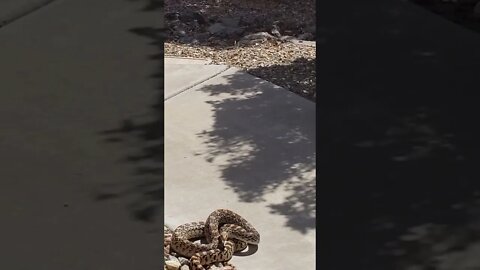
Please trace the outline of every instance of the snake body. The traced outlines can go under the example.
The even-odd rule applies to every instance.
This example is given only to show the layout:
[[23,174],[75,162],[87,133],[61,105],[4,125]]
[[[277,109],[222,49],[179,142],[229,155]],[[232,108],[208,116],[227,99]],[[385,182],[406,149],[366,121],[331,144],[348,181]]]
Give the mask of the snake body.
[[[258,245],[260,240],[260,236],[256,229],[247,221],[239,215],[228,209],[218,209],[211,213],[208,217],[206,222],[192,222],[178,226],[173,232],[171,240],[171,248],[178,253],[190,259],[193,270],[205,270],[203,266],[217,262],[224,262],[229,261],[235,252],[245,249],[248,244]],[[206,237],[208,244],[202,244],[191,241],[193,238]]]
[[218,209],[211,213],[208,217],[205,226],[206,224],[205,234],[208,242],[218,246],[218,242],[221,235],[220,234],[219,228],[225,224],[233,224],[228,226],[231,228],[229,233],[229,237],[237,239],[245,242],[249,244],[258,245],[260,240],[260,236],[256,229],[246,220],[242,217],[236,213],[230,210],[226,209]]

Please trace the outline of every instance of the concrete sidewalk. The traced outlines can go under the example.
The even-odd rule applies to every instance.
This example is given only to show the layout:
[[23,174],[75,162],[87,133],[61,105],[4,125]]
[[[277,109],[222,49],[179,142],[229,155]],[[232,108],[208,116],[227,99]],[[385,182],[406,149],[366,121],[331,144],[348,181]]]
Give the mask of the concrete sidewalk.
[[[160,184],[161,174],[144,173],[149,166],[160,167],[160,163],[144,153],[147,148],[164,142],[153,131],[161,132],[161,123],[156,110],[151,107],[161,100],[159,84],[163,63],[153,59],[161,52],[149,35],[162,26],[159,17],[160,10],[148,12],[142,11],[149,1],[107,0],[58,0],[20,19],[0,28],[0,121],[1,125],[0,140],[0,214],[2,212],[0,238],[0,269],[77,270],[103,270],[161,269],[161,226],[163,214],[159,195],[149,190],[151,183]],[[148,215],[157,217],[150,222],[141,221]],[[150,128],[148,140],[141,137]],[[128,132],[124,131],[122,123],[129,124]]]
[[218,208],[228,208],[240,214],[252,223],[261,234],[261,242],[256,252],[248,256],[234,256],[231,262],[241,269],[315,269],[315,104],[279,87],[234,68],[210,65],[189,65],[187,61],[166,58],[165,63],[165,86],[168,98],[165,103],[165,223],[173,227],[187,222],[205,220],[209,213]]
[[27,15],[51,3],[56,0],[2,0],[0,3],[0,28],[4,25],[9,23],[14,20]]
[[[319,10],[330,10],[322,15],[321,39],[316,47],[322,54],[318,72],[322,79],[318,81],[323,96],[319,100],[322,111],[319,128],[322,132],[320,143],[321,181],[319,209],[321,233],[322,269],[397,270],[417,269],[460,270],[480,269],[480,240],[469,235],[480,235],[477,191],[480,191],[479,155],[480,143],[477,125],[479,112],[478,100],[480,61],[480,29],[473,31],[415,4],[416,1],[384,0],[364,1],[349,0],[345,1],[320,1]],[[442,7],[443,1],[420,1]]]

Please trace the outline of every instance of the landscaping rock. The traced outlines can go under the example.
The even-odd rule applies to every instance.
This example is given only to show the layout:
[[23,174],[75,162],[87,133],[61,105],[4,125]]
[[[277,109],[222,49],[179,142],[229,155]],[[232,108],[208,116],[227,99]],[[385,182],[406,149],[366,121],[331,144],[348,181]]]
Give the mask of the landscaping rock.
[[307,46],[303,43],[295,44],[291,42],[284,42],[276,43],[275,40],[267,40],[256,44],[252,44],[252,47],[246,46],[233,46],[220,49],[215,47],[201,46],[192,46],[175,43],[165,43],[165,54],[182,57],[188,57],[212,60],[211,64],[225,64],[243,69],[255,76],[257,76],[313,100],[315,96],[315,84],[316,80],[315,75],[315,42],[312,42],[311,46]]
[[215,23],[207,28],[208,32],[209,32],[213,35],[221,37],[228,37],[233,35],[237,35],[242,33],[244,29],[240,27],[230,27],[225,25],[221,23]]
[[224,269],[223,265],[219,264],[215,265],[212,265],[210,268],[210,270],[224,270]]
[[185,36],[184,36],[179,39],[179,42],[186,44],[198,44],[199,42],[198,40],[193,37]]
[[179,262],[179,259],[176,257],[171,255],[168,257],[168,261],[174,261]]
[[238,28],[240,24],[240,17],[223,17],[219,19],[220,23],[227,27],[236,28]]
[[272,28],[271,32],[272,34],[273,35],[278,38],[279,38],[283,35],[280,34],[279,27],[276,25],[275,24]]
[[194,38],[200,42],[206,42],[211,36],[211,34],[207,32],[203,32],[205,33],[199,33],[194,35]]
[[298,37],[299,40],[310,40],[314,39],[314,38],[313,34],[307,32],[307,33],[300,34]]
[[179,20],[180,13],[178,12],[170,12],[165,14],[165,19],[168,21],[174,21]]
[[226,31],[227,26],[226,28],[222,23],[215,23],[207,28],[208,31],[212,34],[218,34],[223,32]]
[[187,265],[182,265],[180,268],[180,270],[190,270],[190,267]]
[[259,33],[250,34],[243,37],[242,40],[272,40],[276,38],[272,35],[266,32],[257,32]]
[[187,24],[189,23],[193,23],[191,22],[196,21],[200,24],[206,24],[207,22],[203,15],[198,12],[190,11],[185,11],[181,13],[180,12],[179,18],[182,22]]
[[166,260],[165,265],[167,269],[168,270],[179,270],[181,265],[179,261],[178,263],[178,259],[177,261],[167,261]]
[[189,264],[190,261],[188,261],[190,260],[184,257],[179,257],[177,258],[182,265]]
[[[224,64],[247,69],[251,74],[272,82],[310,99],[315,99],[315,41],[315,0],[306,0],[300,5],[294,1],[258,1],[222,0],[218,6],[207,0],[165,0],[165,9],[167,22],[171,31],[165,42],[165,53],[168,55],[195,58],[212,59],[212,64]],[[171,26],[175,24],[177,28]]]

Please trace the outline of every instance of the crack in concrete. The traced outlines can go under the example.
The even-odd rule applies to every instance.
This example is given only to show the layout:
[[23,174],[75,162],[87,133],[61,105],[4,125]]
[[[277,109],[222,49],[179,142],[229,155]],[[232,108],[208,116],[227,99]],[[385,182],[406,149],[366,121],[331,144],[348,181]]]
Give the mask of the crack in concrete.
[[165,102],[174,97],[191,89],[198,85],[199,85],[218,76],[219,75],[227,71],[231,67],[226,67],[226,68],[210,76],[195,83],[165,98],[164,101]]
[[0,28],[2,28],[38,10],[58,0],[44,0],[35,3],[31,3],[25,6],[20,8],[16,11],[11,14],[8,15],[4,18],[0,18]]

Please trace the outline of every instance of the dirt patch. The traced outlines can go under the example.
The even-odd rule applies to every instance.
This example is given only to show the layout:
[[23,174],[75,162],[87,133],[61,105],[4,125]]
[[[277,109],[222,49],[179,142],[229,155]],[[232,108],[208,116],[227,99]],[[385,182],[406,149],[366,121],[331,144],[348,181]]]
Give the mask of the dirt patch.
[[273,0],[269,1],[225,0],[200,1],[190,0],[177,1],[165,0],[166,19],[169,29],[165,45],[165,55],[212,59],[212,64],[225,64],[243,69],[250,73],[287,89],[313,101],[316,97],[315,64],[316,52],[315,41],[315,0],[304,1],[301,5],[296,1]]

